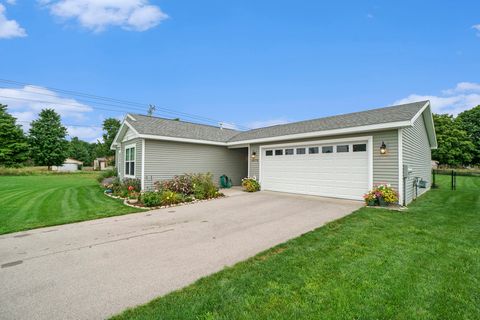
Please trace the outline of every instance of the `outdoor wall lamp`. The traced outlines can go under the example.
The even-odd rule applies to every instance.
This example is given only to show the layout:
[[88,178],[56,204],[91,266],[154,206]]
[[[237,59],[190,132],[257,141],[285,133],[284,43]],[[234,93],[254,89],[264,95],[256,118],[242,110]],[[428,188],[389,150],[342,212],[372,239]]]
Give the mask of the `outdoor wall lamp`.
[[387,151],[387,148],[383,140],[382,143],[382,144],[380,148],[380,154],[382,155],[386,155]]
[[255,160],[257,156],[257,155],[255,151],[253,151],[251,157],[252,160]]

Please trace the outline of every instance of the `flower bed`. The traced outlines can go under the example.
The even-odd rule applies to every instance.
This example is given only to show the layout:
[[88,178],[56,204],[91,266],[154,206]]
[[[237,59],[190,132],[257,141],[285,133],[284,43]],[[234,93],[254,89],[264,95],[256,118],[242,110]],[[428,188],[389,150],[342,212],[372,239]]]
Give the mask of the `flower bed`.
[[211,173],[205,174],[188,174],[177,176],[170,180],[158,181],[155,184],[155,191],[140,192],[140,183],[139,179],[125,179],[121,181],[117,178],[111,185],[105,185],[105,193],[112,197],[124,199],[124,203],[131,206],[146,208],[160,208],[212,199],[224,196],[213,182]]
[[363,196],[365,201],[368,206],[380,206],[384,207],[399,203],[398,202],[398,193],[388,184],[381,184],[374,186],[374,188]]

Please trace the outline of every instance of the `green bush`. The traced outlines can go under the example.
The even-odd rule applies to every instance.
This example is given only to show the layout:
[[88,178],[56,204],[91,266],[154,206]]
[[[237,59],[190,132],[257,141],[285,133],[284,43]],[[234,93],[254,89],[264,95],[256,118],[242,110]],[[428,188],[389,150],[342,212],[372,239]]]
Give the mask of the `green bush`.
[[168,191],[165,191],[161,192],[161,201],[162,205],[170,205],[177,204],[182,202],[184,198],[182,195],[182,194],[166,190]]
[[140,198],[140,201],[143,205],[147,207],[151,207],[160,206],[162,203],[161,194],[157,192],[146,192],[142,194]]
[[206,198],[206,193],[204,185],[200,184],[196,184],[194,187],[193,196],[196,198],[194,199],[202,200]]
[[117,171],[114,169],[110,169],[108,170],[102,171],[97,178],[98,183],[99,182],[102,182],[104,179],[112,177],[116,177],[117,175]]
[[254,178],[247,177],[242,179],[242,186],[246,192],[256,192],[260,190],[260,185],[258,181]]
[[218,188],[213,181],[213,175],[210,173],[200,173],[198,174],[186,174],[174,177],[173,179],[155,182],[155,186],[157,190],[163,192],[168,191],[183,195],[184,196],[193,196],[197,199],[201,200],[204,199],[219,197]]

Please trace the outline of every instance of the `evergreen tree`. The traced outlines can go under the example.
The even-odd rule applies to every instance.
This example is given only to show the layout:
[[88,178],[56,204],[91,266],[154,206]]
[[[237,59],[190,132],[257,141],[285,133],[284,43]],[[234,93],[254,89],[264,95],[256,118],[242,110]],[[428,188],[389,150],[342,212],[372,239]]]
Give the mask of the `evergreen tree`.
[[48,166],[50,171],[51,166],[61,166],[68,156],[69,146],[67,139],[66,141],[67,130],[61,123],[61,117],[52,109],[44,109],[40,112],[38,120],[32,121],[29,133],[29,138],[31,149],[31,155],[36,165],[41,165]]
[[7,106],[0,104],[0,165],[7,166],[17,166],[25,162],[28,158],[29,146],[23,131],[21,127],[16,124],[16,118],[15,118],[7,112]]

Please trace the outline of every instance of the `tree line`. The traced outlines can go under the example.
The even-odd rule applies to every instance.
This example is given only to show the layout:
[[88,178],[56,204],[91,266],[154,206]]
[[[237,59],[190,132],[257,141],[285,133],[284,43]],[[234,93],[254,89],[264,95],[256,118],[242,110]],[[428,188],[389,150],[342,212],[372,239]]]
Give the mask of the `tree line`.
[[0,104],[0,166],[12,167],[25,165],[52,166],[61,166],[67,158],[73,158],[82,162],[86,165],[92,165],[95,158],[102,157],[106,157],[114,155],[114,151],[110,150],[110,146],[121,125],[120,121],[114,118],[109,118],[103,121],[103,142],[99,141],[92,143],[80,140],[78,137],[72,137],[70,141],[66,139],[68,134],[67,129],[62,123],[60,115],[52,109],[43,109],[40,113],[38,119],[31,122],[28,134],[25,134],[21,126],[16,122],[16,118],[7,112],[7,106]]
[[447,114],[433,114],[438,146],[437,150],[432,150],[432,159],[437,160],[442,165],[446,165],[454,167],[463,167],[475,165],[480,165],[480,105],[460,113],[457,117]]

